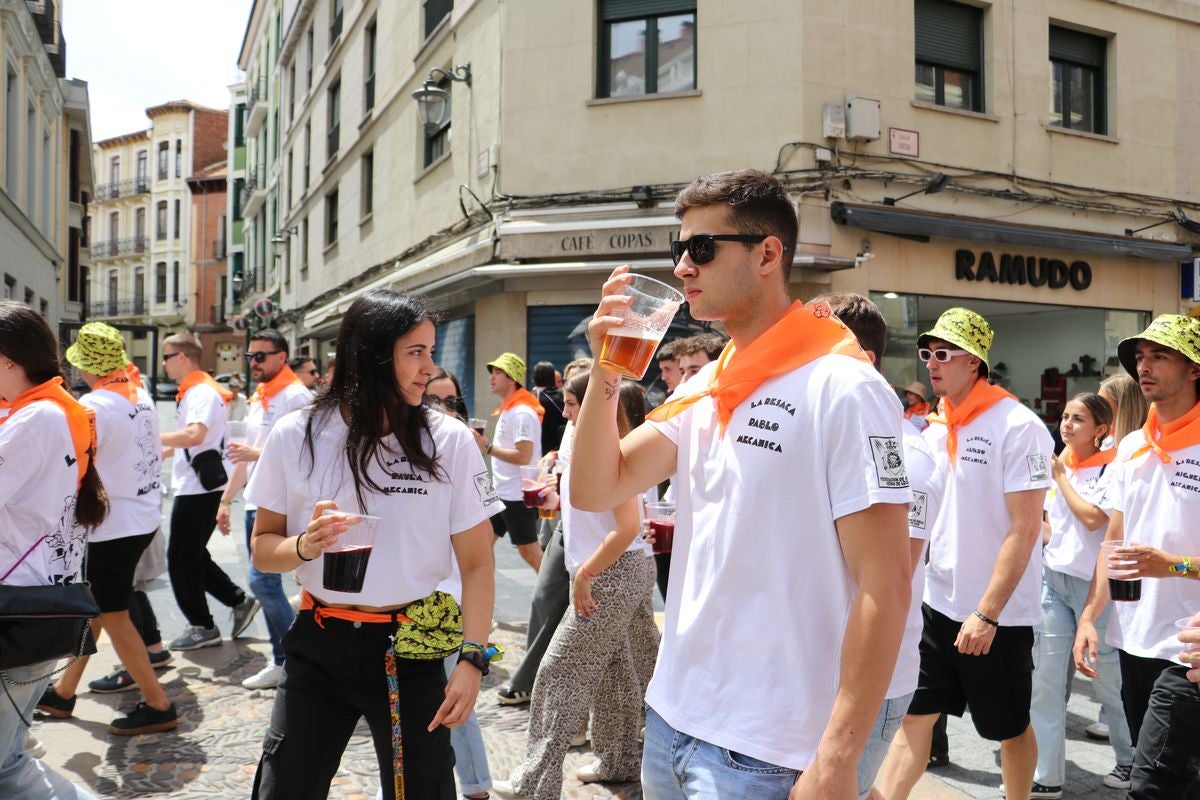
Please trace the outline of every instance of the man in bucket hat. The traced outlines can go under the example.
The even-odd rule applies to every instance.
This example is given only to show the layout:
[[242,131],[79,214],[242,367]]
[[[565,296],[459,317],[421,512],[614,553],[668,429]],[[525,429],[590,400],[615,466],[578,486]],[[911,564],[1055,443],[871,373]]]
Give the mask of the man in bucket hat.
[[[1123,562],[1121,579],[1141,579],[1138,602],[1117,602],[1107,631],[1107,642],[1118,649],[1122,678],[1122,697],[1136,750],[1129,799],[1194,797],[1200,787],[1200,688],[1187,680],[1187,664],[1176,626],[1178,618],[1191,618],[1191,625],[1200,625],[1200,449],[1200,320],[1170,313],[1156,318],[1145,331],[1120,343],[1117,356],[1151,405],[1144,428],[1130,433],[1118,444],[1113,506],[1105,541],[1128,541],[1113,557]],[[1075,647],[1076,667],[1091,677],[1097,644],[1094,623],[1110,599],[1108,564],[1101,557],[1079,625]]]
[[987,382],[993,330],[983,317],[967,308],[950,308],[918,340],[919,359],[927,366],[933,391],[942,401],[942,415],[931,415],[925,437],[945,474],[946,486],[941,511],[932,528],[923,611],[924,625],[918,686],[902,729],[893,742],[878,783],[888,799],[906,798],[924,770],[929,756],[933,727],[940,713],[960,715],[969,707],[975,728],[983,738],[1001,742],[1001,764],[1007,798],[1029,798],[1038,751],[1029,715],[1032,686],[1033,626],[1041,622],[1041,522],[1045,491],[1051,485],[1050,466],[1054,443],[1042,421],[1008,392]]
[[521,556],[535,571],[539,570],[542,558],[542,550],[537,537],[537,511],[523,505],[520,466],[536,463],[541,456],[541,432],[544,410],[536,397],[524,387],[526,364],[518,355],[506,351],[488,364],[491,392],[501,399],[501,407],[493,414],[497,417],[491,443],[476,431],[475,436],[485,454],[490,456],[495,489],[503,504],[503,510],[491,519],[497,541],[507,533]]

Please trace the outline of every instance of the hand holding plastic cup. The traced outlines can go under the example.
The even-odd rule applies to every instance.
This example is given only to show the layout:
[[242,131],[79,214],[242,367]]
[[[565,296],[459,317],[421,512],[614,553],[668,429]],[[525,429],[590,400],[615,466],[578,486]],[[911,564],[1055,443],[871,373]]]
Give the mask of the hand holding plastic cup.
[[543,490],[549,485],[550,473],[544,466],[536,465],[524,465],[520,467],[523,498],[523,503],[526,508],[540,508],[544,501],[542,494]]
[[672,552],[675,523],[675,503],[656,502],[647,504],[647,522],[654,537],[653,552],[657,554],[667,554]]
[[[1193,614],[1188,616],[1183,617],[1175,621],[1175,627],[1181,632],[1192,630],[1200,634],[1200,620],[1194,621],[1197,615]],[[1200,651],[1200,637],[1196,642],[1184,641],[1184,652],[1191,652]]]
[[486,420],[477,418],[469,418],[469,426],[482,436],[485,435],[486,427],[487,425]]
[[247,426],[245,420],[231,420],[226,423],[227,427],[227,440],[228,444],[246,444]]
[[380,518],[378,517],[328,509],[323,512],[323,516],[337,516],[345,518],[349,528],[339,535],[335,543],[323,551],[323,585],[327,590],[351,593],[361,593]]
[[1119,551],[1132,543],[1125,540],[1106,540],[1101,543],[1101,552],[1105,557],[1106,566],[1108,570],[1108,579],[1110,595],[1113,601],[1140,601],[1141,591],[1141,579],[1136,577],[1136,562],[1122,555]]
[[631,274],[632,281],[622,288],[622,293],[630,297],[632,301],[622,314],[623,324],[607,331],[603,339],[599,358],[601,366],[633,380],[641,380],[647,370],[652,358],[684,299],[682,293],[661,281],[638,274]]

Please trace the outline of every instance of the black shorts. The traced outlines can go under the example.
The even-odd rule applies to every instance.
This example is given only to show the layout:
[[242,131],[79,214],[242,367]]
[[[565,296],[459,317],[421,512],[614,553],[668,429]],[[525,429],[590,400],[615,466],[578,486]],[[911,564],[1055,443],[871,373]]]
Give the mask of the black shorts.
[[965,709],[969,709],[976,730],[985,740],[1002,741],[1021,735],[1030,725],[1034,638],[1032,626],[1001,626],[997,630],[988,654],[983,657],[961,654],[954,645],[962,624],[923,604],[924,629],[920,645],[920,672],[918,686],[907,713],[920,715],[946,713],[961,717]]
[[147,534],[134,535],[106,541],[90,543],[88,547],[86,573],[93,594],[102,613],[128,611],[136,568],[142,554],[154,538],[155,531]]
[[491,518],[491,522],[494,534],[498,537],[502,537],[507,533],[514,545],[523,545],[538,542],[537,529],[538,516],[537,509],[525,507],[522,500],[510,501],[502,499],[503,509]]

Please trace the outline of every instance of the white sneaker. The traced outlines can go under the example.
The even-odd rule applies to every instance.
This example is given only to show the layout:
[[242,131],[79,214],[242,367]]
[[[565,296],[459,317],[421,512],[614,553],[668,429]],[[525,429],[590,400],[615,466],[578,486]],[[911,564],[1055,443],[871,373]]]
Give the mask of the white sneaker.
[[571,740],[570,745],[572,747],[583,747],[588,743],[589,737],[587,729],[585,728],[574,736]]
[[575,774],[577,779],[584,783],[600,782],[602,779],[600,772],[600,761],[594,760],[589,763],[577,769]]
[[1110,738],[1109,727],[1105,722],[1098,721],[1088,725],[1085,729],[1085,734],[1088,738],[1098,740],[1107,740]]
[[46,748],[31,732],[27,730],[25,736],[23,748],[25,755],[34,759],[39,759],[45,757],[46,753]]
[[275,688],[278,684],[283,674],[283,666],[271,663],[256,674],[244,680],[242,683],[243,688],[254,690]]
[[495,795],[506,800],[520,800],[528,796],[517,793],[511,780],[494,780],[490,791]]

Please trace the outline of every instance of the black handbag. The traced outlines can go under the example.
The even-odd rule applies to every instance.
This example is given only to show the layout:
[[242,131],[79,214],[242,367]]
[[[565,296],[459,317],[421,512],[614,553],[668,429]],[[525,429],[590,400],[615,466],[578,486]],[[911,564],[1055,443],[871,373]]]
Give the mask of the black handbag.
[[0,585],[0,670],[23,667],[48,661],[94,654],[96,650],[89,621],[101,612],[87,582],[61,585],[27,586]]
[[193,457],[185,448],[184,453],[191,467],[198,477],[203,488],[207,491],[214,491],[225,485],[228,481],[228,477],[221,455],[223,448],[223,441],[221,449],[208,450],[198,453]]

